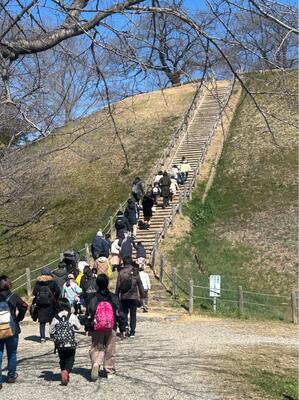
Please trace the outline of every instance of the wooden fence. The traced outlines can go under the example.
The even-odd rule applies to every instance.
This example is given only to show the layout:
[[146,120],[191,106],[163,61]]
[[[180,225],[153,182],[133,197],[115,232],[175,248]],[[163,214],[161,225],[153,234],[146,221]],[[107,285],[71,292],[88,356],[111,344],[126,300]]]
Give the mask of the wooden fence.
[[[267,311],[270,308],[280,311],[282,307],[288,312],[290,319],[294,324],[298,324],[298,297],[296,292],[292,291],[289,296],[277,295],[277,294],[254,292],[255,291],[244,290],[242,286],[239,286],[234,289],[221,289],[221,296],[217,298],[217,302],[228,304],[231,310],[237,310],[240,315],[244,315],[248,311],[263,309]],[[177,267],[171,268],[171,272],[167,271],[165,267],[166,263],[163,254],[159,259],[159,267],[156,276],[166,289],[167,291],[171,293],[172,297],[178,301],[188,309],[190,316],[193,312],[194,308],[194,302],[198,300],[206,303],[212,305],[214,298],[209,296],[210,286],[196,285],[192,279],[187,280],[181,277],[177,272]],[[252,301],[252,297],[261,299],[261,301]]]

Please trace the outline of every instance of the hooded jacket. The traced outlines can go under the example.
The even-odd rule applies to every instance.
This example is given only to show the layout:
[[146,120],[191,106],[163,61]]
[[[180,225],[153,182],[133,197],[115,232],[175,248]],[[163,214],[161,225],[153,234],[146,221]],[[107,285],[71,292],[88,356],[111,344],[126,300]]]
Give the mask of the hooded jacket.
[[137,224],[138,216],[138,212],[137,207],[135,202],[133,202],[128,204],[126,209],[125,212],[125,217],[127,218],[130,225],[134,225]]
[[16,293],[12,293],[9,289],[4,290],[0,291],[0,301],[4,301],[8,298],[8,304],[10,309],[11,315],[12,318],[16,325],[16,330],[15,334],[20,334],[21,330],[20,329],[19,322],[23,320],[25,316],[28,307],[27,303],[22,300]]
[[108,257],[109,255],[110,250],[110,246],[108,242],[103,238],[105,237],[97,236],[96,236],[93,241],[91,245],[91,249],[94,259],[98,258],[100,256]]
[[[119,271],[116,286],[116,294],[119,298],[120,295],[121,300],[134,300],[138,302],[140,299],[145,297],[144,289],[141,281],[138,269],[133,267],[132,265],[126,265]],[[122,292],[120,287],[121,285],[121,281],[126,278],[127,274],[131,276],[132,284],[130,289],[126,292]]]
[[38,321],[43,323],[47,322],[51,322],[55,314],[56,310],[56,303],[60,295],[60,291],[59,287],[54,278],[50,275],[42,275],[37,278],[37,281],[33,291],[33,297],[34,295],[33,303],[36,303],[36,297],[39,291],[42,286],[46,286],[50,289],[53,296],[53,302],[49,305],[45,306],[45,305],[41,306],[37,305],[37,309]]
[[61,292],[63,286],[67,279],[68,273],[66,269],[67,268],[58,268],[58,269],[52,272],[52,273],[57,284]]
[[115,226],[117,238],[122,238],[124,237],[124,233],[130,230],[130,225],[128,219],[123,215],[119,215],[115,223]]

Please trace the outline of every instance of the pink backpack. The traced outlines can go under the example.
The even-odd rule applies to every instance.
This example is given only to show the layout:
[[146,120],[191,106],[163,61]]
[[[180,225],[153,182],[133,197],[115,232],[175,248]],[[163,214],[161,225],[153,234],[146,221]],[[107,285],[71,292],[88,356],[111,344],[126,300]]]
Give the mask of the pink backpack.
[[113,330],[115,321],[114,320],[114,314],[112,305],[109,302],[105,301],[101,301],[97,306],[94,319],[94,331],[105,332],[110,332]]

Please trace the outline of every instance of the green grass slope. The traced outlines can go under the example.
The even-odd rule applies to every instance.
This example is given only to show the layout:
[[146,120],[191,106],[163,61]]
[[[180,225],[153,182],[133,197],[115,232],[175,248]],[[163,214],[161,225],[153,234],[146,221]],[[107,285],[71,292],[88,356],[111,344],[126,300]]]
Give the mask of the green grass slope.
[[[57,131],[54,135],[19,152],[18,159],[8,159],[7,163],[13,170],[14,182],[9,181],[10,185],[22,184],[22,191],[16,189],[17,195],[12,197],[0,211],[0,218],[4,221],[23,221],[25,215],[32,216],[38,210],[42,210],[40,214],[24,226],[10,229],[3,228],[0,241],[0,271],[15,275],[21,274],[26,267],[35,267],[58,257],[60,252],[68,248],[83,248],[85,242],[90,240],[98,229],[104,227],[109,217],[128,196],[132,179],[136,176],[145,178],[161,155],[170,137],[174,133],[190,103],[196,88],[192,84],[135,96],[113,105],[113,122],[107,110],[103,110],[83,119],[76,121]],[[129,168],[125,163],[125,152],[129,163]],[[8,190],[8,185],[2,191]],[[124,153],[121,142],[125,149]]]
[[[285,298],[275,297],[266,297],[250,293],[244,294],[245,313],[289,320],[291,315],[290,300],[290,292],[297,287],[297,172],[298,159],[297,146],[296,114],[297,72],[282,75],[277,73],[269,74],[253,74],[246,77],[251,91],[255,93],[259,103],[269,119],[276,143],[267,131],[262,117],[248,96],[244,92],[233,119],[229,134],[217,170],[215,179],[205,204],[201,206],[201,201],[204,185],[197,188],[192,201],[185,207],[185,211],[191,218],[193,225],[191,232],[168,255],[172,265],[179,267],[179,274],[186,279],[193,278],[195,285],[208,286],[208,275],[219,273],[222,277],[222,295],[218,302],[220,312],[232,314],[237,314],[237,303],[222,300],[238,300],[238,285],[242,286],[244,290],[286,296]],[[196,306],[202,309],[212,310],[211,300],[196,299]],[[208,290],[197,288],[194,295],[208,297]],[[195,259],[194,253],[200,260],[204,274]],[[261,305],[248,304],[256,302]]]

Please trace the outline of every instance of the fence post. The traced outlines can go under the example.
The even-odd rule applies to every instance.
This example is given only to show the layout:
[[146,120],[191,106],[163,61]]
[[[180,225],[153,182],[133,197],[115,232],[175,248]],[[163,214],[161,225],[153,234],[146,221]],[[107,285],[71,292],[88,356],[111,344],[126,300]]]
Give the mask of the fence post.
[[162,254],[160,257],[160,264],[159,279],[162,284],[163,279],[164,265],[164,257]]
[[189,283],[189,314],[190,316],[193,312],[193,280],[190,280]]
[[182,195],[180,191],[179,198],[179,210],[178,208],[179,214],[182,214]]
[[175,299],[176,295],[176,287],[177,281],[176,268],[173,268],[172,271],[172,295]]
[[173,205],[172,208],[172,215],[171,224],[174,225],[175,218],[176,214],[176,205]]
[[111,239],[112,237],[114,227],[113,220],[113,216],[110,216],[109,221],[110,231]]
[[191,202],[192,198],[192,183],[189,188],[189,199]]
[[155,236],[155,240],[153,250],[153,256],[152,265],[154,269],[156,265],[157,252],[158,250],[159,238],[159,232],[156,232]]
[[30,268],[26,268],[26,283],[27,295],[30,296],[32,291],[31,288],[31,275]]
[[238,298],[239,309],[240,313],[243,313],[244,311],[244,306],[243,291],[242,286],[239,286],[239,300]]
[[167,217],[164,218],[163,229],[163,238],[166,238],[167,232]]
[[296,293],[297,292],[293,291],[291,293],[291,300],[292,316],[292,322],[295,324],[299,323],[298,322],[297,310]]
[[90,255],[89,244],[87,243],[85,243],[85,253],[88,264],[90,260]]

